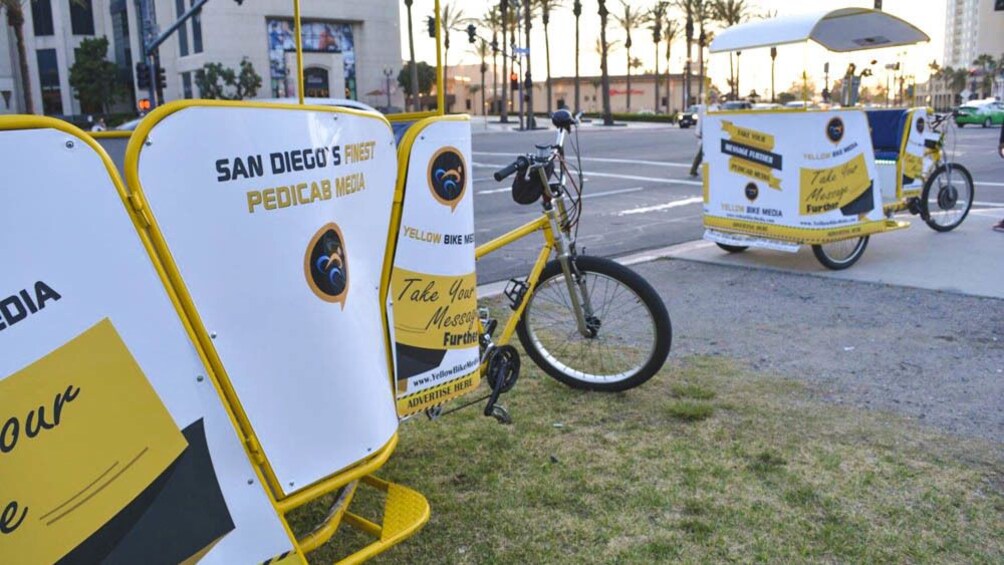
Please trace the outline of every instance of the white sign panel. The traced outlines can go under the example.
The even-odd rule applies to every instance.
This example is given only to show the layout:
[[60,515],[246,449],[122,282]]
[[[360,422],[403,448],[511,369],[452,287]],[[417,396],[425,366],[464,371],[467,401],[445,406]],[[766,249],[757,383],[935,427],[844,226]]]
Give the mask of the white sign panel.
[[398,411],[401,416],[409,415],[472,391],[477,387],[479,372],[479,330],[476,291],[473,198],[471,164],[471,133],[469,120],[449,116],[415,124],[420,133],[405,156],[409,164],[391,286],[393,311]]
[[258,563],[290,552],[294,547],[247,458],[223,405],[163,286],[99,154],[82,139],[54,129],[0,131],[0,154],[6,155],[0,212],[0,255],[5,259],[0,274],[0,555],[6,563],[99,562],[120,563],[179,562],[200,556],[203,563]]
[[379,115],[304,109],[206,106],[181,109],[155,124],[139,156],[138,171],[141,188],[200,316],[278,481],[288,494],[374,454],[391,440],[397,426],[380,294],[397,167],[394,141],[389,124]]
[[704,158],[708,166],[704,210],[706,228],[813,243],[854,236],[866,225],[876,226],[884,219],[866,115],[859,111],[834,111],[830,112],[710,113],[704,126]]

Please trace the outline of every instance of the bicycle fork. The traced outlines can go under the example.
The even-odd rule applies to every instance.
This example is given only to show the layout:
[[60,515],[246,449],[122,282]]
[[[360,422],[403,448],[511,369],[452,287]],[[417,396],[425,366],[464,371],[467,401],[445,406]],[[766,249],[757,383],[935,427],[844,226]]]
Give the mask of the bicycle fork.
[[598,321],[594,315],[585,279],[574,264],[575,253],[574,244],[559,226],[556,217],[555,212],[552,208],[548,213],[552,230],[555,235],[554,242],[555,251],[565,279],[568,290],[572,308],[579,333],[587,338],[595,337],[599,328]]

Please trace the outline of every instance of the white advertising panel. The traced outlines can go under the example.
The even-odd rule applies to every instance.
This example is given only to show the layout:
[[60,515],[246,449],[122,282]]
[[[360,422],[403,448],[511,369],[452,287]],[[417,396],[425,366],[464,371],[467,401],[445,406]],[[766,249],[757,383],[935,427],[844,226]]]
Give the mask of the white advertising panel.
[[289,536],[254,471],[213,384],[162,283],[99,153],[79,136],[55,129],[0,130],[0,154],[6,155],[0,212],[0,254],[5,260],[0,279],[0,560],[6,563],[144,563],[151,562],[256,563],[286,555],[299,560]]
[[391,281],[398,409],[402,418],[475,390],[479,375],[479,329],[476,292],[474,227],[470,121],[465,117],[430,118],[414,125],[401,148],[401,159],[409,159],[400,227]]
[[127,161],[127,169],[138,167],[139,186],[156,222],[206,331],[279,483],[286,493],[294,492],[374,454],[391,440],[397,427],[380,290],[396,177],[395,145],[389,124],[379,114],[305,108],[199,105],[179,108],[163,117],[149,132],[136,162]]
[[937,141],[938,135],[931,129],[929,117],[925,108],[918,108],[910,111],[906,125],[906,143],[902,161],[902,191],[909,193],[917,193],[922,189],[926,178],[933,171],[935,153],[925,145],[926,140]]
[[883,211],[866,116],[862,111],[831,111],[827,112],[708,113],[704,127],[704,158],[707,164],[704,221],[706,227],[723,231],[805,243],[818,243],[863,235],[882,229]]

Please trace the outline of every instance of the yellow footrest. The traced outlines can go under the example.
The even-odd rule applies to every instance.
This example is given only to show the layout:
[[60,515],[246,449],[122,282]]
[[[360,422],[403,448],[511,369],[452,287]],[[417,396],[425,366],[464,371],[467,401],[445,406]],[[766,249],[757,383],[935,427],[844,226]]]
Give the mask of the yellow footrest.
[[384,508],[383,524],[379,525],[350,512],[345,512],[344,522],[377,538],[377,540],[339,562],[343,564],[351,564],[363,562],[403,541],[418,531],[428,521],[430,514],[430,506],[425,497],[416,491],[398,484],[387,482],[370,475],[362,478],[362,482],[386,493]]

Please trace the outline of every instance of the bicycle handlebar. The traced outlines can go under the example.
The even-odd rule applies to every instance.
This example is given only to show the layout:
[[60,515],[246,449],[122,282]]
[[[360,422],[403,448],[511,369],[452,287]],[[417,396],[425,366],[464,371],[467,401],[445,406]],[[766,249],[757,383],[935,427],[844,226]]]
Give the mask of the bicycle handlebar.
[[510,176],[518,170],[527,168],[529,165],[529,160],[524,156],[520,156],[507,166],[493,173],[493,177],[495,181],[500,182],[505,178]]

